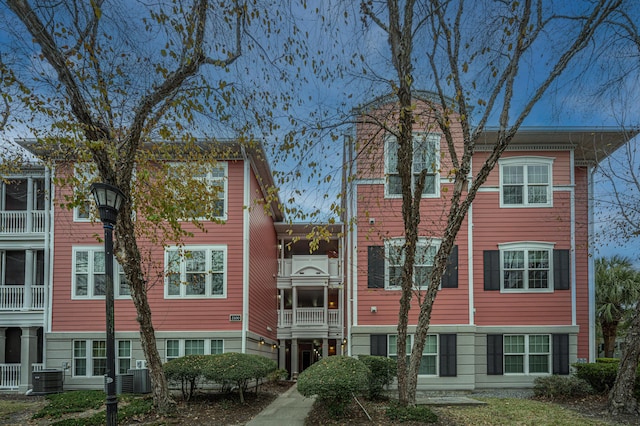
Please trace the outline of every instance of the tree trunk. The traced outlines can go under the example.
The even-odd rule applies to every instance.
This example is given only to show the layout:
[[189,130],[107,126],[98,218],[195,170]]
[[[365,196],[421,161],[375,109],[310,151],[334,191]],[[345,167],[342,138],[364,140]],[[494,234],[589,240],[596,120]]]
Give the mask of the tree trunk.
[[131,295],[137,314],[137,320],[139,324],[141,344],[149,371],[152,387],[152,395],[157,412],[161,414],[169,413],[175,410],[175,402],[170,396],[167,382],[162,367],[162,362],[157,349],[155,334],[151,317],[151,310],[148,302],[146,284],[142,273],[141,258],[134,235],[134,227],[131,212],[128,204],[119,215],[117,242],[127,261],[121,263],[124,269],[130,285]]
[[638,364],[640,360],[640,304],[637,304],[636,311],[626,337],[618,372],[614,386],[609,395],[608,408],[609,414],[616,415],[621,413],[634,414],[640,414],[638,403],[634,395],[634,390],[636,381]]
[[602,320],[601,326],[603,336],[604,346],[604,358],[613,358],[615,351],[615,344],[617,336],[618,321],[606,322]]

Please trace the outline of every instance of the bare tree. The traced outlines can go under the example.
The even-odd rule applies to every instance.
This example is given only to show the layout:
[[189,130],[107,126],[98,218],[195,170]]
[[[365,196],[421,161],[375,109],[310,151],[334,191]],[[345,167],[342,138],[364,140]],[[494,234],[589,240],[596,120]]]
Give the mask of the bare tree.
[[[213,5],[207,0],[195,0],[191,2],[166,2],[148,7],[142,3],[109,4],[102,1],[72,1],[56,3],[20,0],[6,0],[5,3],[32,38],[33,60],[42,70],[40,79],[49,82],[50,86],[42,86],[31,106],[33,110],[52,120],[68,137],[55,141],[60,147],[66,139],[71,143],[62,150],[73,152],[77,160],[84,151],[96,166],[101,180],[117,187],[125,194],[126,200],[118,217],[115,251],[131,288],[132,299],[137,311],[142,345],[151,375],[154,402],[159,412],[170,411],[173,406],[157,350],[140,250],[137,242],[134,218],[133,183],[134,168],[141,157],[143,142],[156,132],[165,137],[183,121],[193,123],[193,116],[203,104],[193,100],[195,89],[201,93],[209,89],[203,80],[196,80],[204,66],[226,68],[241,56],[240,39],[246,10],[241,1]],[[115,22],[126,26],[129,21],[134,21],[131,27],[120,28],[108,27]],[[129,73],[131,65],[137,65],[137,74]],[[140,32],[133,29],[135,25],[145,29]],[[220,34],[230,34],[229,38],[221,38]]]
[[[397,348],[399,397],[402,404],[415,404],[418,371],[437,291],[457,234],[479,188],[483,184],[525,119],[551,86],[587,47],[597,42],[600,28],[614,18],[623,1],[600,0],[586,4],[577,13],[578,8],[556,11],[546,2],[533,0],[484,2],[444,1],[417,2],[389,0],[385,2],[361,1],[361,10],[366,22],[371,22],[387,36],[390,58],[395,74],[387,78],[398,100],[398,119],[386,126],[396,135],[398,143],[398,170],[402,184],[402,213],[405,237]],[[416,86],[435,87],[436,98],[427,103],[444,138],[452,166],[453,192],[449,193],[449,204],[444,228],[425,295],[421,300],[416,333],[408,365],[406,355],[407,327],[414,286],[414,264],[421,216],[420,207],[421,196],[427,171],[423,170],[417,183],[413,183],[413,135]],[[480,136],[492,119],[497,120],[499,129],[490,153],[475,176],[470,176],[472,159]],[[536,71],[534,79],[523,67],[546,46],[543,68]],[[528,79],[528,90],[515,98],[516,88],[523,79]],[[451,123],[459,123],[464,144],[461,153],[456,143],[460,139]],[[546,36],[552,33],[564,35],[552,47]],[[431,71],[429,76],[416,75],[417,63]],[[469,28],[482,28],[482,33],[470,33]]]

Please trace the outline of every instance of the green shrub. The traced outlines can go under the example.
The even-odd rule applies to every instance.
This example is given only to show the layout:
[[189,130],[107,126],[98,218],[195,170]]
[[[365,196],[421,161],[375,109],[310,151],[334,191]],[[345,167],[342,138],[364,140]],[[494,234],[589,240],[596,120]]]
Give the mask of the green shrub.
[[203,373],[205,378],[226,387],[230,385],[236,386],[239,392],[240,400],[244,404],[244,394],[250,381],[256,380],[256,384],[261,379],[266,377],[277,368],[276,362],[260,355],[245,354],[237,353],[225,353],[223,354],[212,355],[208,357]]
[[593,393],[592,387],[583,379],[573,376],[566,376],[555,375],[549,376],[539,377],[534,380],[534,387],[533,389],[535,396],[552,399],[562,399],[579,397]]
[[167,362],[163,366],[164,372],[167,380],[180,385],[183,397],[187,401],[189,401],[197,387],[197,382],[203,378],[203,371],[207,363],[208,355],[188,355],[182,357],[173,359]]
[[[618,370],[619,364],[619,360],[610,358],[598,358],[595,363],[578,363],[573,365],[576,369],[576,376],[583,379],[590,384],[597,393],[604,393],[609,392],[614,385]],[[635,394],[640,396],[640,368],[636,374]]]
[[270,382],[276,382],[280,381],[285,380],[287,379],[289,374],[287,370],[285,369],[277,369],[268,374],[267,379]]
[[618,365],[619,363],[619,359],[615,358],[597,358],[596,361],[596,363],[610,364],[614,364]]
[[325,405],[330,414],[335,417],[340,417],[354,394],[362,394],[367,391],[369,370],[366,365],[357,359],[346,356],[330,356],[317,362],[301,373],[298,379],[298,391],[304,396],[310,397],[316,395],[319,402]]
[[368,398],[371,400],[380,399],[383,395],[384,387],[390,385],[393,381],[397,374],[397,362],[393,359],[381,356],[361,355],[360,354],[359,359],[361,361],[369,368],[370,372],[368,378]]
[[427,423],[436,423],[438,419],[437,415],[431,411],[427,406],[410,406],[404,407],[394,401],[386,410],[386,416],[391,420],[395,422],[415,421]]

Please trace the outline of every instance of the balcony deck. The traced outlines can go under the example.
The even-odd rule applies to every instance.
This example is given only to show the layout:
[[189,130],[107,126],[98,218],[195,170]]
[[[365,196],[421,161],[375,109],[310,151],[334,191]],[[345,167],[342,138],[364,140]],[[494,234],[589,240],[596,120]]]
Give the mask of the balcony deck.
[[35,285],[30,287],[30,294],[26,294],[26,287],[23,285],[2,285],[0,288],[0,311],[21,311],[25,310],[36,311],[40,311],[44,310],[45,304],[45,287],[42,285]]
[[9,234],[40,234],[45,232],[45,216],[46,212],[43,210],[31,210],[29,211],[0,211],[0,235]]

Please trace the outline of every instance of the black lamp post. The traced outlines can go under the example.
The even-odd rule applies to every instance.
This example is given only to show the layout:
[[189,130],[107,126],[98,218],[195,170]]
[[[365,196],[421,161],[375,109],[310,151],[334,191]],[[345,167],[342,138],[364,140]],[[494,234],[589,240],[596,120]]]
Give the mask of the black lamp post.
[[116,187],[105,183],[93,183],[90,189],[94,197],[104,229],[104,239],[105,251],[104,255],[106,284],[105,296],[106,302],[106,356],[107,360],[106,373],[106,422],[107,426],[117,426],[117,407],[115,361],[114,303],[113,268],[113,230],[119,210],[125,198],[124,194]]

